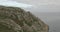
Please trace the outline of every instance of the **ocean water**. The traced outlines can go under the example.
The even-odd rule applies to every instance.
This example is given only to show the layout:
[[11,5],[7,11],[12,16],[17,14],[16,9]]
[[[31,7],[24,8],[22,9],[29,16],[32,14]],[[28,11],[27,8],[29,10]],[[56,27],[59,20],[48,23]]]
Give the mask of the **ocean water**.
[[43,21],[47,24],[49,25],[49,32],[60,32],[60,13],[58,12],[50,13],[52,12],[48,13],[44,13],[36,12],[32,12],[32,13]]

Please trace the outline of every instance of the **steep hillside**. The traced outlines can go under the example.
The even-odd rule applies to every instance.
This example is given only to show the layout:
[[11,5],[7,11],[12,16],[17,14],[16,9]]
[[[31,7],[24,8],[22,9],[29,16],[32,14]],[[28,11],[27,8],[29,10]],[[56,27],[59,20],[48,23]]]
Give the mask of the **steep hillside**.
[[37,17],[32,14],[32,13],[24,11],[23,9],[16,7],[12,7],[0,6],[0,32],[48,32],[49,28],[47,24],[46,24]]

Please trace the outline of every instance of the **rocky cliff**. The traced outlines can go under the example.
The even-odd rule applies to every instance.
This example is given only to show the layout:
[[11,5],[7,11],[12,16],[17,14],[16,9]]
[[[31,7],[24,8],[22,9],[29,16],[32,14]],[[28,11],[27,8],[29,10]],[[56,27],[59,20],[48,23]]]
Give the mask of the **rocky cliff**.
[[24,11],[23,9],[16,7],[12,7],[0,6],[0,32],[48,32],[48,25],[46,24],[37,17],[32,14],[32,13]]

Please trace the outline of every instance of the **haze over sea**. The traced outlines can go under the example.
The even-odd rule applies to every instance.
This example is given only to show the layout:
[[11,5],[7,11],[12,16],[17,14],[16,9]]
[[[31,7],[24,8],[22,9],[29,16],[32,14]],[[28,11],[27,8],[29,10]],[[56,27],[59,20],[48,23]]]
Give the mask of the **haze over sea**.
[[49,25],[49,32],[59,32],[60,30],[60,13],[54,12],[56,13],[43,13],[33,12],[34,15],[38,17],[47,24]]

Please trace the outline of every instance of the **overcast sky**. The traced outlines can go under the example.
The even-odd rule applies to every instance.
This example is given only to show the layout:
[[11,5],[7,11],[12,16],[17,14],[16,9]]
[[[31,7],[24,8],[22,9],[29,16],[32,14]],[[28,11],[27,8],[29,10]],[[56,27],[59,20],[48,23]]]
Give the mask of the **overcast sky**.
[[[10,3],[10,5],[14,5],[19,7],[20,6],[20,7],[28,7],[28,8],[25,9],[30,10],[30,11],[36,11],[36,12],[60,12],[60,0],[0,0],[0,4],[2,4],[1,1],[3,1],[4,3]],[[22,5],[21,3],[23,3]],[[25,4],[23,5],[23,4]],[[31,7],[29,8],[29,7]],[[15,4],[16,3],[16,4]],[[21,5],[20,4],[21,4]]]
[[14,0],[12,1],[16,1],[20,3],[20,2],[29,4],[33,5],[35,10],[37,11],[44,12],[60,12],[60,0]]

